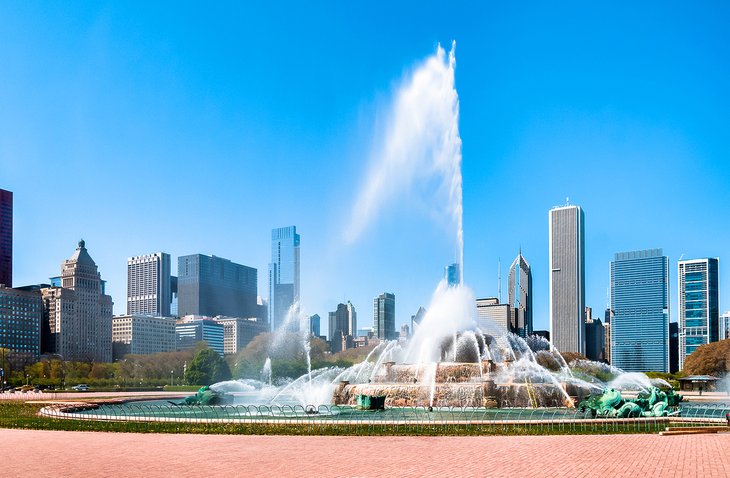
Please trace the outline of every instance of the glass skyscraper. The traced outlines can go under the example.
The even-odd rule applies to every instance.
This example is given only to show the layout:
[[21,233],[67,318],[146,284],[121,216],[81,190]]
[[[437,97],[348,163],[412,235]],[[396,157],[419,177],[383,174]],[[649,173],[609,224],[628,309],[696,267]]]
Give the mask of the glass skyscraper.
[[381,340],[393,340],[398,338],[395,327],[395,294],[385,292],[374,298],[373,317],[373,323],[374,335]]
[[532,279],[531,268],[529,264],[522,255],[520,250],[519,254],[510,267],[508,279],[508,303],[511,309],[510,329],[514,333],[524,338],[532,334],[533,325],[532,310]]
[[[273,330],[277,329],[286,319],[287,314],[292,305],[298,302],[300,298],[300,236],[296,231],[296,226],[272,229],[272,254],[269,266],[269,321]],[[298,327],[298,324],[293,324],[293,327]]]
[[549,266],[550,270],[549,291],[550,313],[550,338],[553,345],[561,352],[574,352],[585,353],[585,256],[584,245],[585,241],[584,212],[580,207],[572,205],[554,208],[549,211]]
[[684,260],[678,262],[679,354],[679,369],[683,369],[684,360],[701,345],[717,341],[719,336],[719,258],[705,258],[704,259]]
[[611,321],[611,365],[633,373],[650,371],[669,372],[669,268],[668,257],[663,255],[661,249],[645,250],[617,253],[610,265],[610,295],[613,314]]

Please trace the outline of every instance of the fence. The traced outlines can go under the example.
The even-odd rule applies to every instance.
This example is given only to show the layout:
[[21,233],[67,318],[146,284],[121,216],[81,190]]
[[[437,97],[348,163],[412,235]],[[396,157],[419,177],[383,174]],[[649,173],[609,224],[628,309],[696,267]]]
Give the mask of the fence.
[[41,404],[30,402],[1,402],[0,407],[0,427],[13,428],[178,433],[277,434],[306,435],[478,435],[632,433],[654,433],[669,427],[689,427],[716,426],[725,424],[725,414],[730,412],[730,406],[726,404],[702,404],[683,407],[681,416],[610,419],[594,419],[587,413],[564,409],[496,409],[474,408],[438,408],[431,411],[424,407],[395,407],[380,411],[363,411],[343,406],[327,406],[311,407],[275,405],[182,406],[169,403],[131,402],[101,405],[86,403]]

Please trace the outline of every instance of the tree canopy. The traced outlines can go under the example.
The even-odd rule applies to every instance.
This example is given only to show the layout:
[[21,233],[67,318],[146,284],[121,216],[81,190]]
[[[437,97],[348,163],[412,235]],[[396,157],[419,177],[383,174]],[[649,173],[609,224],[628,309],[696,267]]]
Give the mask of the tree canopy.
[[730,362],[730,338],[700,346],[690,355],[685,359],[683,372],[688,375],[708,375],[721,376],[727,373]]
[[216,352],[209,348],[205,348],[198,351],[187,370],[185,376],[186,381],[190,384],[201,385],[209,385],[218,382],[231,379],[231,371],[226,361]]

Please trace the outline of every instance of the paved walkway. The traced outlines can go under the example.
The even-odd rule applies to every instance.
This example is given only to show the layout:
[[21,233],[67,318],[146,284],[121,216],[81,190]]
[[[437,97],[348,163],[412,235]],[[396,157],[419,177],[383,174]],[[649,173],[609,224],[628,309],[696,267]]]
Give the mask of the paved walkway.
[[378,477],[393,476],[584,477],[646,476],[677,477],[730,477],[730,434],[665,437],[650,435],[477,437],[323,437],[184,435],[8,430],[0,430],[0,443],[6,445],[0,464],[3,477],[29,476],[40,477],[76,476],[152,477],[157,476],[193,477],[210,476],[299,476],[324,477],[347,476]]

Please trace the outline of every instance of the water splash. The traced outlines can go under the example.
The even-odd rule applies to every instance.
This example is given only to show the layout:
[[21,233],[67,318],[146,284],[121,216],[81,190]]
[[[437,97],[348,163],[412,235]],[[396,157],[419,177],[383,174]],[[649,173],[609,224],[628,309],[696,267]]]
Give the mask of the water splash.
[[414,70],[397,92],[388,115],[386,130],[383,135],[383,142],[373,148],[369,174],[357,198],[351,216],[351,225],[346,229],[346,239],[350,242],[356,241],[387,204],[400,200],[413,194],[416,185],[437,184],[436,195],[433,191],[421,192],[432,201],[432,210],[439,211],[449,218],[455,230],[455,246],[457,259],[460,266],[460,282],[463,283],[463,218],[461,160],[461,140],[459,132],[459,100],[455,85],[455,41],[449,54],[439,45],[436,51]]
[[267,357],[264,363],[261,373],[261,381],[271,386],[272,382],[272,374],[271,361],[270,357]]

